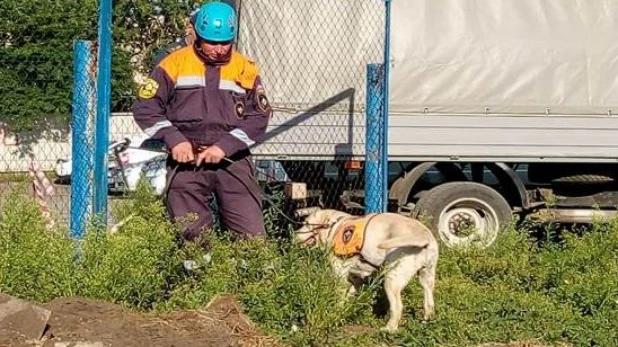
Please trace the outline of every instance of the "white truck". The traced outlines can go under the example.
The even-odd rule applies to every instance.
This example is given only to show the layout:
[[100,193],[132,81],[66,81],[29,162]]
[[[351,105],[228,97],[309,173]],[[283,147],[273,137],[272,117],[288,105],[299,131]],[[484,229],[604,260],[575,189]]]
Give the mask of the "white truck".
[[[557,222],[591,222],[595,213],[605,216],[615,215],[618,197],[618,0],[391,0],[389,107],[388,119],[389,209],[413,216],[424,215],[446,246],[493,243],[501,228],[514,214],[523,217],[540,212]],[[383,62],[385,17],[383,0],[254,0],[239,1],[240,21],[238,49],[258,61],[269,98],[276,111],[268,130],[268,140],[252,149],[259,160],[280,160],[292,181],[311,181],[310,189],[334,192],[346,207],[362,206],[363,187],[348,185],[350,177],[363,183],[363,171],[353,164],[365,160],[366,64]],[[340,163],[329,177],[324,169],[333,163]]]
[[[544,211],[550,220],[562,222],[591,222],[595,216],[615,215],[618,201],[618,0],[460,0],[392,0],[392,69],[390,83],[389,160],[413,162],[390,188],[390,196],[399,210],[424,211],[433,219],[432,225],[446,243],[452,245],[468,242],[469,238],[460,234],[458,229],[469,224],[480,226],[487,242],[494,240],[500,224],[515,212],[521,215]],[[442,173],[442,181],[423,188],[419,179],[431,165]]]

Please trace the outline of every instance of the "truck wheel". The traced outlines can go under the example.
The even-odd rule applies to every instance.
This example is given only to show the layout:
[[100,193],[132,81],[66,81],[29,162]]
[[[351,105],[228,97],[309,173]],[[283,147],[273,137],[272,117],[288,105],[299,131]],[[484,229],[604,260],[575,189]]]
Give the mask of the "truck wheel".
[[561,183],[568,184],[566,183],[581,184],[603,184],[610,183],[614,182],[614,179],[615,178],[603,175],[585,174],[580,174],[582,175],[577,175],[561,177],[556,179],[552,180],[552,183]]
[[501,228],[510,221],[512,214],[511,208],[505,199],[495,190],[485,185],[474,182],[450,182],[436,186],[421,196],[414,208],[412,215],[426,224],[448,248],[457,248],[474,246],[482,248],[488,247],[494,243]]

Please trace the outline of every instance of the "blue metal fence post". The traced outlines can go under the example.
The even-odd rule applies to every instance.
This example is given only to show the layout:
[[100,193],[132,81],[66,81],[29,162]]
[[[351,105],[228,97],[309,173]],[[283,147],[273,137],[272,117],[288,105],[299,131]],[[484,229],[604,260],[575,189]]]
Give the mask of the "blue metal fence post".
[[78,239],[83,236],[91,210],[92,182],[92,161],[93,147],[91,143],[92,135],[92,126],[95,106],[94,97],[96,86],[92,67],[94,63],[93,44],[88,41],[75,41],[73,59],[74,63],[72,113],[72,152],[71,175],[70,228],[72,237]]
[[383,132],[382,128],[383,124],[382,119],[383,115],[382,111],[383,89],[383,64],[367,64],[366,120],[365,155],[365,213],[373,213],[382,212],[384,204],[382,190],[383,185],[382,150],[381,146]]
[[95,183],[94,202],[94,213],[103,223],[107,223],[108,168],[109,124],[111,97],[111,73],[112,25],[112,0],[99,0],[99,28],[98,35],[99,39],[98,62],[97,99],[96,127],[95,136],[95,159],[94,172]]
[[389,102],[390,66],[390,34],[391,4],[392,0],[385,0],[385,30],[384,53],[383,63],[384,65],[382,97],[383,95],[382,104],[382,141],[381,145],[382,173],[381,189],[382,195],[382,205],[383,211],[388,211],[388,191],[389,171],[388,160],[389,156],[388,147],[389,110]]

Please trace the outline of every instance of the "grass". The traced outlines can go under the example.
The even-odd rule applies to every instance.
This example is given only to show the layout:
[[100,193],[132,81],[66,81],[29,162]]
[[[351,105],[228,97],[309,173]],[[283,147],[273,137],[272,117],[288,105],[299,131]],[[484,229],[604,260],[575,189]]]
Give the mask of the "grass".
[[[195,272],[187,273],[182,266],[183,259],[201,259],[202,250],[194,245],[179,245],[177,228],[168,222],[161,202],[142,190],[135,200],[117,208],[116,214],[121,218],[131,211],[138,215],[119,233],[111,235],[93,225],[83,241],[77,244],[66,236],[66,230],[47,231],[35,204],[23,197],[9,196],[0,215],[0,291],[24,298],[43,302],[57,297],[77,295],[111,301],[142,311],[156,312],[201,307],[220,292],[234,293],[239,297],[247,313],[261,328],[293,346],[331,346],[424,345],[458,346],[534,339],[550,344],[567,343],[578,346],[618,346],[618,221],[594,224],[590,229],[557,231],[549,227],[541,237],[532,238],[531,229],[504,230],[494,247],[484,250],[456,251],[442,247],[436,287],[436,318],[428,322],[422,322],[422,295],[419,284],[412,282],[404,292],[405,318],[400,332],[390,335],[377,331],[387,320],[379,278],[368,284],[352,303],[342,304],[335,299],[336,282],[330,275],[325,253],[297,248],[283,236],[288,231],[277,229],[276,215],[267,211],[270,238],[266,241],[230,242],[221,232],[212,237],[212,264],[202,264]],[[354,326],[367,327],[352,334],[347,332]]]

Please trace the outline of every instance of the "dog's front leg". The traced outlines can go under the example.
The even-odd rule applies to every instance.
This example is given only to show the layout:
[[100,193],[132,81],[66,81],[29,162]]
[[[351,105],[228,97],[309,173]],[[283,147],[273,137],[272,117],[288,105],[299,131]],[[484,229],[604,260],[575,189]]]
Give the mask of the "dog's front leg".
[[344,298],[347,300],[353,296],[357,293],[357,290],[354,284],[348,279],[346,279],[342,285],[343,287],[344,285],[346,289],[347,288],[345,292]]
[[334,274],[339,282],[338,289],[338,297],[345,301],[356,293],[356,289],[349,279],[350,277],[350,269],[352,265],[349,260],[343,261],[340,259],[332,256],[331,260],[331,264]]
[[348,280],[349,286],[347,294],[348,298],[356,294],[360,289],[363,283],[363,278],[360,277],[356,275],[353,274],[349,276]]

